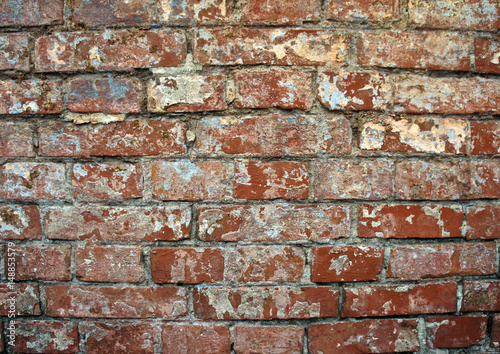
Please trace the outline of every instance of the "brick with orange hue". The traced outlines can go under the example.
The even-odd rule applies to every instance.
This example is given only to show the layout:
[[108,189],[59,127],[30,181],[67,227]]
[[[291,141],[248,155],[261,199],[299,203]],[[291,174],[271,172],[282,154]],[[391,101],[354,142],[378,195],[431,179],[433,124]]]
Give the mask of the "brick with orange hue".
[[23,162],[17,163],[6,163],[0,166],[0,197],[7,199],[24,201],[43,200],[61,200],[66,198],[65,181],[65,171],[66,169],[64,164],[50,163]]
[[392,88],[390,82],[390,78],[387,74],[383,73],[347,72],[324,72],[319,76],[318,97],[319,101],[327,108],[331,110],[385,110],[390,102],[392,94]]
[[16,325],[14,345],[10,347],[13,353],[79,353],[79,349],[78,327],[76,323],[72,322],[47,321],[35,320],[30,321],[16,321]]
[[19,205],[2,205],[0,208],[0,239],[8,240],[9,239],[41,239],[41,226],[39,212],[39,207],[32,205],[27,205],[23,206]]
[[327,2],[326,13],[327,19],[342,22],[364,22],[385,21],[389,21],[398,19],[400,15],[400,0],[370,0],[366,1],[350,0],[328,0]]
[[431,317],[426,319],[426,342],[428,347],[432,349],[437,348],[463,348],[475,345],[481,345],[486,336],[488,316],[442,316],[440,317]]
[[35,46],[35,67],[37,72],[93,71],[120,71],[138,68],[170,67],[180,65],[184,62],[186,55],[186,41],[184,33],[180,30],[166,29],[164,30],[156,30],[131,32],[127,30],[123,30],[111,32],[89,32],[85,33],[71,32],[63,32],[42,36],[37,39]]
[[231,345],[232,341],[230,331],[228,325],[198,324],[162,324],[162,354],[196,353],[219,354],[231,352]]
[[22,2],[4,1],[0,4],[0,27],[7,26],[31,26],[54,25],[63,23],[63,18],[64,0],[23,0]]
[[319,160],[315,162],[314,167],[316,175],[313,187],[315,199],[384,199],[392,195],[393,191],[393,183],[392,178],[394,171],[394,166],[393,162],[383,159],[373,160],[342,160]]
[[500,311],[500,282],[496,281],[490,281],[482,280],[480,281],[464,282],[463,289],[462,312],[488,311],[493,311],[495,312]]
[[321,3],[319,0],[306,0],[284,1],[254,0],[249,0],[242,3],[241,14],[241,22],[248,24],[261,24],[265,23],[276,24],[300,25],[304,21],[320,21]]
[[236,154],[248,156],[299,156],[315,154],[339,155],[351,153],[351,132],[349,120],[341,116],[327,116],[283,115],[274,114],[267,116],[219,117],[207,117],[198,121],[196,128],[196,138],[194,149],[199,155],[211,155]]
[[344,237],[349,237],[350,225],[350,211],[348,207],[339,205],[300,205],[278,204],[266,204],[257,206],[226,206],[206,205],[198,208],[198,239],[205,241],[247,241],[269,243],[295,241],[303,243],[310,241],[315,242],[328,242],[333,239]]
[[495,314],[493,317],[491,327],[491,347],[496,348],[500,347],[500,314]]
[[285,161],[268,162],[247,160],[237,160],[235,163],[235,174],[233,186],[233,193],[235,198],[258,199],[276,199],[280,198],[287,199],[305,199],[308,195],[309,178],[308,173],[308,167],[306,163],[299,162]]
[[[430,77],[412,74],[393,76],[394,86],[394,108],[396,112],[421,114],[422,113],[457,114],[482,113],[498,113],[500,110],[500,84],[498,80],[475,77]],[[474,90],[469,89],[474,86]]]
[[277,287],[194,287],[193,296],[194,309],[196,318],[220,320],[241,320],[304,319],[326,317],[335,317],[338,313],[338,290],[331,287],[292,287],[281,286]]
[[12,70],[29,71],[29,58],[28,35],[24,33],[6,33],[1,35],[0,36],[0,49],[3,53],[2,57],[0,57],[0,70]]
[[194,32],[193,51],[193,58],[196,63],[211,65],[233,65],[238,64],[248,65],[257,64],[280,65],[331,65],[335,66],[347,63],[349,55],[349,39],[345,32],[330,30],[271,28],[260,28],[229,27],[225,28],[207,28],[199,29]]
[[161,200],[218,200],[223,199],[226,194],[227,172],[226,166],[222,162],[216,161],[203,161],[180,160],[176,161],[161,161],[153,162],[152,166],[153,198]]
[[457,299],[457,284],[449,282],[447,283],[432,283],[420,285],[391,285],[354,287],[345,289],[345,307],[341,317],[365,317],[380,316],[411,315],[431,313],[448,313],[456,311]]
[[5,157],[31,157],[35,156],[33,145],[34,126],[32,124],[23,122],[0,122],[0,156]]
[[57,317],[86,318],[159,318],[166,320],[171,320],[187,314],[187,290],[179,287],[141,287],[137,286],[117,287],[62,285],[49,285],[45,287],[46,299],[45,312],[47,316]]
[[302,353],[304,344],[304,328],[296,326],[235,326],[235,332],[234,349],[236,353],[260,353],[264,354],[279,353]]
[[382,249],[374,246],[331,246],[327,247],[312,247],[311,281],[316,282],[332,282],[363,281],[378,280],[383,267],[384,254]]
[[474,42],[475,62],[475,71],[482,73],[493,73],[497,74],[500,73],[500,66],[499,57],[498,53],[500,52],[500,40],[491,40],[487,39],[475,38]]
[[318,324],[312,324],[308,326],[309,352],[314,354],[325,353],[368,353],[391,352],[409,352],[418,351],[420,348],[418,337],[417,320],[409,319],[386,319],[382,320],[368,320]]
[[61,90],[62,88],[62,80],[42,80],[34,79],[32,80],[24,80],[17,82],[13,80],[0,80],[0,114],[54,114],[61,113],[63,109]]
[[396,238],[438,238],[461,237],[461,232],[463,216],[463,212],[461,206],[425,205],[389,205],[385,204],[375,205],[370,205],[364,204],[360,206],[358,220],[358,237],[365,237]]
[[500,238],[500,223],[497,222],[500,220],[500,205],[486,205],[482,206],[475,206],[467,207],[466,218],[466,223],[467,225],[466,230],[467,240],[482,239],[493,239]]
[[16,293],[15,310],[16,316],[37,316],[41,315],[39,286],[38,284],[14,283],[13,288],[9,288],[9,283],[2,283],[0,286],[0,316],[8,316],[10,308],[13,303],[12,298],[12,293]]
[[156,1],[154,2],[157,13],[157,20],[161,23],[177,25],[208,24],[223,24],[229,21],[234,7],[234,0],[218,1],[205,1],[201,2],[198,0],[165,0],[163,1]]
[[141,247],[131,246],[104,246],[78,245],[75,250],[75,266],[77,279],[90,282],[127,282],[132,283],[137,282],[141,282],[145,280],[144,269],[141,259]]
[[408,280],[419,280],[425,278],[447,277],[455,275],[465,276],[478,275],[489,275],[495,273],[496,265],[496,247],[494,243],[486,244],[449,244],[406,246],[402,246],[391,249],[389,264],[386,276],[390,278],[396,278]]
[[106,0],[75,0],[72,6],[73,10],[72,21],[78,23],[83,23],[87,26],[109,25],[116,24],[139,25],[146,25],[152,22],[152,9],[145,2],[138,0],[128,1],[130,0],[120,0],[116,1]]
[[236,72],[234,78],[236,89],[236,100],[233,105],[237,108],[265,108],[276,107],[286,109],[302,109],[304,110],[312,108],[314,97],[311,89],[313,77],[312,73],[308,72],[293,70],[282,71],[274,70],[266,71],[244,71]]
[[142,197],[141,166],[137,164],[117,163],[90,163],[80,164],[73,165],[72,177],[73,195],[75,199],[83,201],[118,200],[137,198]]
[[[11,248],[15,254],[14,261],[15,281],[36,280],[50,280],[67,281],[71,280],[71,249],[70,245],[17,245]],[[9,259],[7,251],[5,255],[6,272],[7,274],[7,266]]]
[[471,155],[489,155],[500,154],[500,121],[485,121],[481,122],[475,121],[470,123],[471,135]]
[[218,248],[156,248],[151,251],[151,270],[152,280],[157,283],[181,283],[194,284],[204,282],[218,282],[223,280],[224,272],[224,255],[222,250]]

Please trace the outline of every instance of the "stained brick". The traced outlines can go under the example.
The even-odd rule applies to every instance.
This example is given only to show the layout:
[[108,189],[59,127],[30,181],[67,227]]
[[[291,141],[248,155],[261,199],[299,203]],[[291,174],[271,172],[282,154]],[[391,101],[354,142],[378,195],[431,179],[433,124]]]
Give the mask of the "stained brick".
[[[15,278],[18,281],[33,280],[53,280],[66,281],[71,280],[71,247],[68,245],[20,245],[11,248],[15,254],[14,260]],[[5,262],[7,266],[9,259],[6,252]],[[6,276],[7,274],[7,268],[6,266]]]
[[41,239],[41,226],[38,206],[32,205],[26,206],[8,205],[2,205],[0,208],[0,239]]
[[350,0],[327,0],[326,15],[328,19],[343,22],[358,22],[387,21],[396,20],[400,15],[400,0],[370,0],[366,1]]
[[[0,35],[0,50],[3,54],[0,58],[0,70],[12,70],[29,71],[29,58],[28,35],[24,33],[12,33],[10,34],[4,34]],[[2,15],[0,9],[0,23],[2,20]]]
[[14,292],[16,295],[16,299],[14,307],[16,316],[37,316],[41,315],[40,304],[40,296],[38,284],[14,283],[13,288],[9,288],[8,283],[2,283],[0,286],[0,316],[8,316],[13,301],[9,300]]
[[32,26],[53,25],[63,23],[63,14],[64,0],[25,0],[21,1],[17,0],[12,0],[8,1],[5,1],[0,4],[0,26]]
[[491,347],[497,348],[500,347],[500,315],[497,314],[493,316],[493,318],[491,328]]
[[73,4],[73,12],[72,21],[79,23],[83,23],[88,26],[108,25],[115,24],[142,25],[146,25],[150,23],[152,18],[151,9],[147,6],[147,2],[136,0],[131,1],[127,0],[120,0],[116,1],[108,0],[75,0]]
[[38,80],[25,80],[18,82],[11,80],[4,80],[0,81],[0,114],[54,114],[62,112],[62,100],[61,91],[62,81],[58,80]]
[[196,23],[209,24],[219,24],[227,22],[230,18],[234,2],[230,0],[224,1],[205,1],[201,2],[197,0],[167,0],[165,1],[159,1],[155,2],[156,6],[158,21],[169,24],[184,25]]
[[320,18],[321,2],[317,0],[305,0],[283,1],[250,0],[243,3],[241,10],[241,21],[250,24],[260,24],[264,23],[281,24],[300,25],[302,21],[318,21]]
[[303,352],[304,340],[304,330],[302,327],[290,326],[235,326],[235,338],[234,349],[236,353],[256,353],[269,354],[282,352],[298,354]]
[[46,321],[37,321],[16,321],[16,325],[14,345],[11,348],[13,353],[79,353],[78,326],[72,322]]
[[486,39],[476,38],[474,42],[475,64],[475,68],[476,72],[487,73],[500,73],[500,41],[490,40]]
[[488,320],[487,316],[443,316],[441,317],[432,317],[426,319],[426,331],[427,337],[426,342],[428,347],[432,349],[437,348],[464,348],[473,345],[480,345],[485,338]]
[[500,121],[490,121],[480,122],[476,121],[471,123],[471,155],[487,155],[500,154]]
[[194,352],[198,353],[217,354],[227,353],[231,351],[231,345],[232,341],[229,327],[225,325],[216,325],[208,324],[204,325],[194,324],[175,324],[177,325],[164,324],[162,327],[162,354],[174,354]]
[[478,239],[493,239],[500,238],[500,223],[497,222],[500,220],[500,205],[486,205],[482,206],[468,207],[466,212],[467,226],[467,239],[471,240]]
[[18,157],[22,156],[31,157],[35,156],[33,145],[33,139],[34,127],[32,124],[20,122],[0,122],[0,156],[11,157]]
[[463,292],[462,309],[463,312],[480,311],[500,311],[500,282],[496,281],[474,281],[472,282],[464,282]]

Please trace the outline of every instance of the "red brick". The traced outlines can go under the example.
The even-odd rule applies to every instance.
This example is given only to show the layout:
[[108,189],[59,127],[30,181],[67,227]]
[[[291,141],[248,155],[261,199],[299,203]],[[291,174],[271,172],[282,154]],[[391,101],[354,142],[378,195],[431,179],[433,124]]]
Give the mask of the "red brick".
[[496,281],[475,281],[473,282],[464,282],[462,306],[462,312],[481,311],[500,311],[500,282]]
[[65,199],[66,195],[65,186],[65,164],[48,163],[22,162],[18,163],[6,163],[0,166],[0,197],[2,198],[25,201],[40,200],[58,200]]
[[178,30],[139,31],[133,32],[125,30],[116,32],[60,33],[40,37],[36,42],[35,49],[35,61],[36,71],[41,72],[66,71],[104,71],[113,70],[118,71],[136,68],[165,67],[178,66],[184,62],[186,55],[186,42],[184,33]]
[[491,121],[479,122],[475,121],[470,123],[471,128],[471,155],[486,155],[500,154],[500,121]]
[[321,103],[330,110],[385,110],[390,102],[392,94],[392,88],[387,74],[381,73],[347,72],[323,72],[319,77],[318,98]]
[[84,201],[115,200],[138,198],[142,196],[141,166],[137,164],[115,163],[87,163],[85,164],[75,164],[73,167],[72,176],[73,194],[74,198]]
[[58,80],[25,80],[18,82],[11,80],[2,80],[0,83],[0,114],[54,114],[63,112],[61,91],[62,81]]
[[446,0],[423,0],[425,1],[410,0],[408,5],[409,7],[409,18],[410,22],[418,27],[425,28],[453,28],[483,30],[494,30],[500,28],[500,9],[496,0],[462,0],[458,1]]
[[23,122],[0,122],[0,156],[7,157],[17,157],[22,156],[31,157],[35,156],[33,145],[34,126],[31,124]]
[[410,118],[404,117],[400,118],[386,117],[381,117],[363,122],[360,127],[359,138],[359,148],[366,151],[385,152],[406,152],[412,154],[424,153],[435,154],[465,154],[467,151],[467,139],[469,135],[467,120],[458,119],[425,117]]
[[345,307],[341,317],[362,317],[381,316],[410,315],[430,313],[447,313],[456,311],[456,299],[457,283],[431,283],[423,285],[399,285],[377,286],[368,286],[345,289]]
[[243,326],[235,326],[235,338],[234,349],[236,353],[260,353],[264,354],[281,353],[289,353],[298,354],[303,353],[304,337],[304,330],[302,327],[290,326],[285,327],[281,326],[261,326],[257,327]]
[[420,349],[418,337],[417,320],[405,319],[388,319],[386,320],[369,320],[322,324],[313,324],[308,326],[309,350],[310,353],[371,353],[394,352],[404,352],[417,351]]
[[384,199],[392,195],[393,191],[393,183],[392,178],[394,171],[394,164],[389,160],[336,160],[316,161],[314,168],[316,175],[313,186],[315,199]]
[[153,155],[183,155],[186,151],[186,124],[179,120],[155,121],[138,120],[113,123],[105,125],[77,125],[54,122],[46,123],[39,128],[39,154],[49,156],[73,156],[77,157],[98,156],[130,156]]
[[[470,78],[444,77],[427,77],[413,74],[395,76],[394,81],[395,85],[394,96],[395,111],[407,113],[432,113],[461,114],[490,112],[495,113],[499,112],[500,108],[500,84],[498,80],[475,77]],[[470,90],[472,86],[475,90]]]
[[324,30],[272,28],[251,28],[229,27],[227,28],[209,28],[196,30],[194,35],[194,59],[197,63],[213,65],[256,64],[281,65],[323,65],[328,64],[335,65],[347,63],[349,55],[349,37],[343,32]]
[[230,18],[234,6],[234,2],[230,0],[226,1],[205,1],[201,2],[197,0],[181,0],[175,1],[170,0],[166,1],[158,1],[154,3],[157,5],[158,20],[163,23],[179,25],[185,25],[197,23],[208,24],[219,24],[227,22]]
[[213,325],[209,324],[205,325],[192,324],[180,325],[174,325],[164,324],[162,327],[162,354],[169,354],[197,353],[216,354],[222,354],[231,352],[231,336],[228,325]]
[[237,160],[235,163],[235,174],[233,188],[233,193],[235,198],[258,199],[275,199],[279,198],[288,199],[305,199],[308,195],[308,187],[309,183],[308,168],[306,163],[286,161],[267,162],[244,160]]
[[148,82],[148,110],[152,112],[173,112],[216,111],[225,110],[227,106],[225,98],[226,86],[227,77],[222,74],[205,74],[189,76],[185,75],[155,77]]
[[382,271],[384,255],[381,248],[370,246],[331,246],[329,247],[313,247],[312,252],[311,275],[311,281],[316,282],[337,282],[378,280],[380,272]]
[[359,210],[358,225],[358,237],[404,238],[438,238],[461,237],[461,232],[463,216],[461,206],[423,205],[361,205]]
[[14,283],[13,288],[9,288],[8,283],[2,283],[0,286],[0,316],[8,316],[10,307],[13,301],[8,301],[15,295],[16,300],[15,303],[15,312],[16,316],[37,316],[41,315],[40,304],[40,297],[38,284],[24,284]]
[[480,345],[485,338],[488,318],[487,316],[443,316],[441,317],[432,317],[426,319],[426,333],[427,337],[426,342],[428,347],[432,349],[437,348],[464,348],[473,345]]
[[32,205],[26,206],[8,205],[2,205],[0,208],[0,239],[41,239],[41,226],[38,206]]
[[492,40],[477,38],[476,37],[474,41],[475,63],[475,71],[483,73],[500,73],[500,41],[496,40]]
[[77,279],[82,281],[97,282],[140,282],[145,281],[144,268],[141,262],[141,247],[131,246],[122,247],[118,246],[102,246],[78,245],[75,250],[75,266]]
[[46,321],[16,321],[16,334],[14,344],[11,348],[13,353],[75,353],[79,352],[79,346],[78,329],[76,323],[72,322]]
[[300,156],[314,154],[340,155],[351,153],[351,128],[348,120],[341,116],[306,116],[300,115],[286,116],[274,114],[266,116],[220,117],[207,117],[198,121],[196,128],[196,139],[194,147],[197,153],[203,155],[212,155],[235,154],[250,156],[272,156],[276,157],[289,156]]
[[[17,245],[11,248],[15,253],[15,281],[36,280],[53,280],[66,281],[71,280],[71,247],[68,245]],[[8,257],[6,252],[5,258],[6,272],[7,273]]]
[[86,343],[86,353],[90,354],[113,353],[148,353],[152,354],[156,352],[155,349],[160,341],[160,328],[154,324],[144,323],[131,324],[125,323],[116,323],[108,322],[104,323],[92,322],[82,322],[79,326],[80,332]]
[[390,278],[397,278],[409,280],[419,280],[425,278],[446,277],[454,275],[466,276],[473,275],[487,275],[495,273],[496,264],[495,260],[496,256],[496,248],[494,243],[487,244],[446,244],[432,245],[402,246],[391,249],[390,256],[389,265],[386,276]]
[[304,21],[317,21],[320,19],[321,3],[319,0],[306,0],[284,1],[250,0],[242,3],[241,14],[241,22],[249,24],[260,24],[264,23],[281,24],[300,25]]
[[193,289],[194,310],[196,318],[220,320],[238,320],[242,319],[253,320],[292,319],[303,319],[323,317],[335,317],[338,313],[338,290],[330,287],[282,287],[197,287]]
[[177,287],[111,287],[64,285],[45,286],[46,296],[46,315],[54,317],[89,318],[160,318],[164,320],[171,320],[187,314],[187,290]]
[[99,76],[97,77],[81,77],[71,80],[69,84],[68,105],[68,109],[74,112],[82,112],[89,113],[93,112],[114,113],[138,113],[140,110],[139,93],[140,89],[140,82],[136,79],[121,78],[105,77]]
[[302,243],[310,241],[315,242],[328,242],[333,239],[344,237],[349,237],[350,225],[350,212],[348,207],[337,205],[299,205],[277,204],[268,204],[256,206],[222,206],[208,205],[198,208],[198,239],[205,241],[246,241],[272,243],[285,241],[297,241]]
[[312,107],[314,98],[311,90],[313,77],[312,73],[308,72],[293,70],[282,71],[272,70],[266,71],[242,71],[236,72],[234,77],[237,93],[237,98],[233,105],[237,108],[265,108],[276,107],[286,109],[309,109]]
[[0,324],[0,351],[5,351],[4,336],[4,326],[3,322],[1,323]]
[[32,26],[53,25],[63,23],[63,14],[64,0],[23,0],[22,3],[18,2],[7,1],[0,3],[0,26]]
[[497,222],[500,220],[500,205],[486,205],[482,206],[468,207],[466,212],[467,226],[467,240],[482,239],[493,239],[500,238],[500,223]]
[[68,206],[59,206],[48,209],[44,221],[44,229],[47,237],[51,239],[74,240],[98,240],[118,242],[145,241],[175,241],[190,238],[190,226],[191,212],[188,207],[178,206],[119,207],[95,206],[82,206],[78,207]]
[[500,347],[500,315],[498,314],[497,314],[493,316],[491,328],[491,347],[497,348]]
[[151,251],[151,270],[152,280],[157,283],[185,283],[192,284],[204,282],[218,282],[223,280],[224,272],[224,258],[223,251],[218,248],[156,248]]
[[400,5],[399,0],[370,0],[366,1],[350,0],[327,0],[326,15],[328,19],[343,22],[355,22],[390,21],[399,18],[400,14]]
[[201,161],[180,160],[171,162],[164,161],[154,162],[152,166],[153,196],[155,199],[166,200],[219,200],[224,198],[227,186],[226,178],[227,174],[226,167],[222,162],[216,161]]
[[147,3],[139,0],[130,1],[126,0],[110,1],[112,0],[75,0],[73,4],[73,12],[72,21],[78,23],[83,23],[88,26],[109,25],[116,24],[139,25],[148,25],[151,21],[151,10],[147,5]]
[[[1,35],[0,36],[0,49],[3,54],[0,58],[0,70],[12,70],[29,71],[29,58],[28,35],[24,33],[6,33]],[[2,20],[0,16],[0,23]]]

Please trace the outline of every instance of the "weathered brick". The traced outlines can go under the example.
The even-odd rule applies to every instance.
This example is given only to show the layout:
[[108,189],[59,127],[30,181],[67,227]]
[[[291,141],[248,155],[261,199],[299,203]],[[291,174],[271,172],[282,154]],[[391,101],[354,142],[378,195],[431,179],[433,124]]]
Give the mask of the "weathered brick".
[[389,76],[383,73],[347,72],[323,72],[319,77],[318,98],[323,105],[331,110],[385,110],[390,102],[392,91]]
[[496,40],[492,40],[477,38],[476,37],[474,41],[475,63],[475,71],[483,73],[500,73],[500,41]]
[[356,321],[322,324],[313,324],[308,326],[309,350],[310,353],[372,353],[395,352],[404,352],[417,351],[420,349],[418,337],[417,320],[407,319],[389,319],[385,320],[370,320]]
[[136,0],[131,1],[127,0],[120,0],[116,1],[106,0],[75,0],[73,4],[73,12],[72,21],[78,23],[83,23],[88,26],[108,25],[117,24],[140,25],[146,25],[150,23],[152,18],[151,9],[147,6],[147,2]]
[[75,260],[76,278],[82,281],[107,282],[140,282],[145,281],[144,268],[141,262],[141,247],[131,246],[104,246],[78,245],[75,250]]
[[45,216],[44,229],[48,238],[52,239],[75,240],[100,240],[118,242],[145,241],[174,241],[189,238],[190,234],[190,226],[191,212],[188,207],[176,206],[119,207],[95,206],[60,206],[49,208]]
[[394,97],[395,111],[407,113],[436,113],[459,114],[490,112],[494,113],[499,112],[500,106],[500,84],[498,80],[475,77],[471,78],[461,77],[427,77],[419,75],[400,75],[393,78],[395,84],[394,93]]
[[155,77],[148,82],[148,110],[152,112],[169,112],[202,111],[218,111],[227,109],[225,97],[227,77],[222,74],[204,74],[202,75],[191,75],[169,76]]
[[227,28],[210,28],[196,30],[194,40],[194,57],[195,61],[202,64],[217,65],[252,64],[285,65],[337,65],[346,63],[349,55],[349,37],[343,32],[324,30],[302,29],[229,27]]
[[244,71],[236,72],[234,78],[237,91],[237,98],[233,105],[237,108],[264,108],[277,107],[285,109],[309,109],[313,106],[312,80],[313,78],[312,73],[308,72],[293,70],[282,71],[272,70],[266,71]]
[[[0,70],[12,70],[29,71],[29,58],[28,35],[24,33],[6,33],[1,35],[0,36],[0,50],[3,54],[0,58]],[[2,20],[0,16],[0,23]]]
[[348,207],[337,205],[304,205],[268,204],[256,206],[203,206],[198,209],[198,239],[205,241],[246,241],[272,243],[286,241],[311,242],[325,242],[342,237],[349,237],[350,225],[350,212]]
[[156,1],[155,3],[157,7],[158,21],[169,24],[184,25],[197,23],[210,24],[210,23],[219,24],[227,22],[230,18],[234,4],[232,0],[214,1],[182,0],[167,0],[165,1]]
[[34,126],[31,124],[23,122],[0,122],[0,156],[7,157],[18,157],[22,156],[31,157],[35,156],[33,145]]
[[224,258],[223,251],[218,248],[156,248],[151,251],[151,270],[152,280],[157,283],[185,283],[192,284],[204,282],[217,282],[223,280],[224,272]]
[[26,206],[16,205],[2,205],[0,208],[0,239],[41,239],[41,226],[38,206],[32,205]]
[[384,199],[392,195],[393,191],[393,185],[392,178],[394,171],[394,164],[387,160],[379,159],[381,160],[333,160],[317,161],[314,166],[316,176],[313,187],[315,199]]
[[319,0],[306,0],[284,1],[249,0],[242,3],[241,14],[241,22],[249,24],[260,24],[265,23],[280,24],[299,25],[304,21],[317,21],[320,19],[321,3]]
[[282,287],[195,287],[193,291],[194,310],[196,318],[220,320],[238,320],[242,319],[255,320],[288,319],[296,318],[301,319],[324,317],[336,317],[338,312],[338,290],[330,287]]
[[194,324],[186,324],[178,325],[164,324],[162,327],[162,354],[198,353],[217,354],[229,353],[231,350],[231,345],[232,341],[229,327],[225,325],[216,325],[208,324],[204,325]]
[[341,317],[362,317],[381,316],[410,315],[430,313],[447,313],[456,311],[456,299],[457,283],[434,283],[422,285],[399,285],[377,286],[368,286],[345,289],[345,307]]
[[351,131],[349,121],[341,116],[308,116],[300,115],[286,116],[274,114],[269,116],[217,117],[207,117],[198,121],[196,128],[196,139],[194,147],[196,152],[203,155],[239,154],[247,156],[298,156],[314,154],[340,155],[349,153],[351,149]]
[[442,154],[465,154],[467,150],[467,140],[469,133],[468,125],[467,121],[461,119],[424,117],[411,118],[403,117],[399,118],[387,117],[381,117],[379,118],[363,122],[360,127],[359,140],[359,148],[363,150],[372,151],[419,153]]
[[466,276],[473,275],[487,275],[495,273],[496,264],[495,260],[496,256],[496,247],[494,243],[487,244],[446,244],[432,245],[402,246],[391,249],[390,254],[389,264],[386,276],[390,278],[397,278],[409,280],[417,280],[425,278],[447,277],[454,275]]
[[73,195],[75,199],[86,201],[111,200],[120,200],[125,199],[138,198],[142,196],[141,166],[137,164],[115,163],[86,163],[84,164],[76,164],[73,166],[72,177]]
[[[0,286],[0,316],[8,316],[11,305],[14,306],[16,316],[37,316],[41,315],[40,304],[40,297],[38,284],[25,284],[14,283],[13,288],[9,288],[8,283],[2,283]],[[14,294],[16,295],[15,306],[11,299]]]
[[350,0],[327,0],[326,15],[328,19],[337,21],[358,22],[387,21],[396,20],[400,15],[400,4],[399,0],[370,0],[366,1]]
[[22,162],[18,163],[6,163],[0,166],[0,197],[2,198],[25,201],[40,200],[56,200],[65,199],[66,195],[65,186],[65,164],[48,163]]
[[235,326],[235,334],[234,349],[236,353],[260,353],[264,354],[281,353],[299,354],[303,353],[304,337],[304,328],[293,326],[254,326]]
[[75,112],[83,112],[90,113],[94,112],[111,113],[138,113],[140,110],[139,93],[140,89],[140,82],[136,79],[106,77],[99,76],[95,77],[81,77],[71,80],[69,84],[68,105],[68,109]]
[[309,176],[308,176],[307,163],[287,161],[268,162],[244,160],[237,160],[235,163],[235,174],[233,188],[233,193],[235,198],[258,199],[275,199],[279,198],[288,199],[306,199],[308,195]]
[[380,272],[382,271],[384,255],[382,249],[374,246],[332,246],[328,247],[312,247],[311,281],[316,282],[335,282],[358,281],[378,280]]
[[153,195],[154,199],[167,200],[218,200],[223,199],[226,193],[226,178],[227,174],[226,167],[222,162],[216,161],[199,161],[193,162],[189,160],[181,160],[172,162],[163,161],[153,162],[152,167]]
[[[15,262],[14,266],[15,270],[15,281],[36,280],[52,280],[67,281],[71,280],[71,247],[68,245],[17,245],[11,248],[15,254]],[[8,260],[6,252],[5,262],[7,266]]]
[[[0,324],[0,351],[5,351],[4,336],[4,326],[3,322],[1,323]],[[9,331],[10,333],[10,330]]]
[[357,58],[360,65],[367,66],[393,67],[438,70],[447,70],[470,71],[470,66],[469,50],[472,44],[472,37],[465,36],[460,34],[448,33],[424,32],[424,33],[392,31],[390,32],[381,32],[375,33],[361,32],[358,42]]
[[365,237],[396,238],[438,238],[461,237],[461,232],[463,216],[462,208],[458,206],[426,205],[361,205],[359,210],[358,223],[358,237]]
[[464,348],[473,345],[480,345],[485,338],[488,318],[487,316],[442,316],[440,317],[432,317],[426,319],[426,333],[427,337],[426,342],[428,347],[432,349],[437,348]]
[[54,317],[92,318],[160,318],[168,321],[187,314],[187,293],[186,289],[175,287],[110,287],[66,285],[45,286],[46,298],[46,315]]
[[63,14],[64,0],[10,0],[0,3],[0,26],[32,26],[53,25],[63,23]]
[[500,282],[496,281],[486,281],[464,282],[462,306],[462,312],[481,311],[500,311]]
[[477,206],[467,207],[466,218],[467,222],[466,233],[468,240],[481,239],[493,239],[500,238],[500,223],[497,222],[500,220],[500,205],[486,205],[482,206]]
[[99,156],[129,156],[152,155],[164,155],[169,156],[186,154],[186,124],[179,120],[156,121],[141,120],[112,123],[105,125],[81,125],[65,124],[58,122],[49,122],[42,125],[39,129],[38,139],[39,145],[39,154],[49,156],[72,156],[76,157]]
[[58,33],[41,37],[36,41],[35,50],[35,61],[36,71],[41,72],[66,71],[104,71],[113,70],[117,71],[128,70],[135,68],[166,67],[177,66],[184,62],[186,55],[186,40],[183,32],[176,30],[140,31],[132,32],[126,31],[75,33]]
[[491,155],[496,154],[500,154],[500,121],[488,121],[480,122],[476,121],[470,123],[471,135],[471,155],[484,155],[486,154]]
[[4,80],[0,81],[0,114],[53,114],[62,112],[62,99],[61,91],[62,81],[58,80],[25,80],[18,82],[11,80]]
[[491,328],[491,347],[497,348],[500,347],[500,315],[498,314],[497,314],[493,316]]
[[10,347],[13,353],[79,353],[78,326],[73,322],[45,321],[38,320],[32,321],[16,321],[16,325],[14,345]]

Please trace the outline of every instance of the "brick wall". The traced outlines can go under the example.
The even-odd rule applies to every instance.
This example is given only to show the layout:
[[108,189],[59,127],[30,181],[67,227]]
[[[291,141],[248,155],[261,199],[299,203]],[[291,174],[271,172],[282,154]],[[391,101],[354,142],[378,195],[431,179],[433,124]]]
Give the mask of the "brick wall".
[[[1,351],[36,353],[287,353],[422,352],[441,347],[453,352],[496,352],[500,346],[500,294],[498,243],[500,236],[500,9],[498,0],[216,0],[2,0],[0,6],[0,250],[4,258],[0,270]],[[9,345],[9,298],[15,293],[15,345]]]

